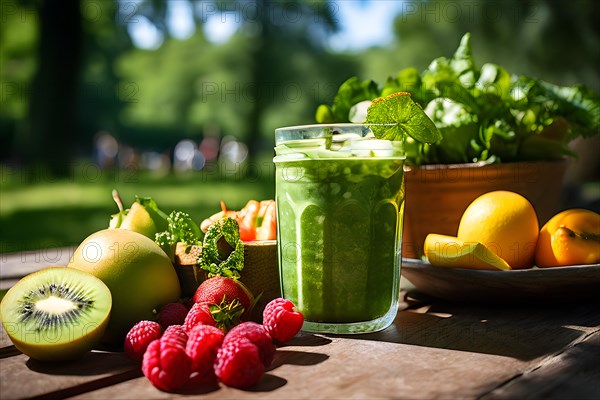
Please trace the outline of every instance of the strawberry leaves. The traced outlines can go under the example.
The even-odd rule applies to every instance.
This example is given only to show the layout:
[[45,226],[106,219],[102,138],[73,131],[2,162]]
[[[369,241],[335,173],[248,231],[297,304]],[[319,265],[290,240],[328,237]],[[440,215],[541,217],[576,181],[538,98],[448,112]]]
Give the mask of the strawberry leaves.
[[211,315],[216,324],[215,326],[225,332],[226,332],[241,322],[241,318],[245,311],[245,308],[237,298],[230,302],[224,297],[220,304],[210,304],[209,307]]

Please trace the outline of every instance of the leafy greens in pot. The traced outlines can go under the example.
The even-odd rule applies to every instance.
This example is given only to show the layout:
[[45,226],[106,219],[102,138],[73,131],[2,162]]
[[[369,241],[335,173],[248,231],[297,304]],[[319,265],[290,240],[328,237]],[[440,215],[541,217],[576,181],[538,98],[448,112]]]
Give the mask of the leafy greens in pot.
[[573,155],[566,145],[577,136],[589,137],[600,133],[600,96],[584,86],[559,86],[525,76],[511,74],[499,65],[488,63],[478,68],[472,53],[470,33],[465,33],[457,50],[451,58],[440,57],[433,60],[427,69],[420,74],[415,68],[406,68],[400,71],[395,78],[391,77],[382,85],[355,77],[349,79],[341,85],[331,105],[323,104],[318,107],[315,118],[318,123],[347,122],[364,122],[357,120],[356,104],[399,92],[409,92],[413,100],[423,108],[442,134],[443,139],[435,144],[420,143],[408,137],[405,147],[408,162],[414,165],[440,163],[447,163],[549,160],[561,159],[566,155]]

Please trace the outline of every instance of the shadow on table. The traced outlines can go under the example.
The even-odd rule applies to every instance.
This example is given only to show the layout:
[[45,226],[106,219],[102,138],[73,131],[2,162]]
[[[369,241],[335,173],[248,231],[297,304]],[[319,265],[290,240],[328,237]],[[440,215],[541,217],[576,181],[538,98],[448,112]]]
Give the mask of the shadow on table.
[[380,332],[355,336],[353,338],[448,349],[505,356],[523,360],[529,360],[555,353],[586,333],[576,327],[592,327],[600,325],[600,307],[596,305],[578,305],[528,306],[528,305],[496,307],[445,302],[429,299],[424,303],[408,304],[407,308],[399,311],[393,325]]
[[275,355],[273,362],[268,370],[272,370],[286,364],[300,366],[311,366],[319,364],[327,360],[329,357],[328,355],[321,353],[303,352],[299,351],[283,350],[278,350]]
[[37,372],[51,375],[72,376],[91,376],[112,373],[118,370],[122,371],[133,370],[141,370],[138,364],[126,357],[123,353],[103,352],[92,351],[87,353],[80,358],[72,361],[50,362],[38,361],[30,358],[26,362],[26,366],[31,370]]
[[[319,364],[327,360],[330,357],[326,354],[307,351],[287,350],[285,346],[299,346],[312,347],[325,345],[331,343],[331,339],[320,336],[302,332],[301,334],[277,349],[272,364],[266,369],[265,373],[257,385],[242,390],[252,392],[269,392],[280,388],[286,385],[288,381],[283,378],[270,373],[285,364],[300,366],[311,366]],[[178,394],[193,395],[201,395],[220,390],[219,384],[215,382],[211,382],[206,384],[192,385],[177,392]]]

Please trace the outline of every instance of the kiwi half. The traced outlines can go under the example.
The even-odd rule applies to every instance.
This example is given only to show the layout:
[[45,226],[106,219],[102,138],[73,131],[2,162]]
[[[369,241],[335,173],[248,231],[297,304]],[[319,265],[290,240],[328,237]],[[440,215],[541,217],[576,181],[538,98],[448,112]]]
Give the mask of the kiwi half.
[[49,267],[26,276],[7,292],[0,305],[0,310],[3,326],[16,348],[33,359],[48,361],[54,361],[74,359],[91,350],[100,339],[108,322],[112,304],[112,297],[109,289],[101,280],[86,272],[67,267]]

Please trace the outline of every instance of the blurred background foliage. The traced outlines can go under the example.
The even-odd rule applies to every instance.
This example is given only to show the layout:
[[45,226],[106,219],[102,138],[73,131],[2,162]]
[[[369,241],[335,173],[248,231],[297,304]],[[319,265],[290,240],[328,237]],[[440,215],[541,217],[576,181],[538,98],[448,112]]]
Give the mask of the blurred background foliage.
[[[136,194],[153,196],[165,210],[183,209],[199,220],[218,210],[218,200],[223,199],[232,207],[241,207],[250,198],[274,197],[272,158],[273,130],[279,126],[313,123],[316,105],[331,101],[339,85],[352,75],[381,82],[404,67],[413,66],[422,71],[434,57],[451,55],[465,31],[472,32],[475,57],[481,62],[499,63],[511,72],[528,75],[562,85],[585,84],[598,93],[600,86],[600,2],[592,0],[413,1],[373,0],[258,0],[250,1],[134,0],[1,0],[0,47],[0,175],[2,187],[0,207],[0,252],[75,244],[87,234],[104,227],[114,209],[109,190],[118,187],[126,203]],[[378,1],[395,14],[388,42],[373,46],[336,48],[330,40],[348,22],[342,18],[341,1],[363,7]],[[168,24],[175,4],[193,17],[190,34],[181,36]],[[598,180],[598,163],[592,169],[575,165],[569,179],[579,184]],[[135,34],[143,26],[155,40],[150,46],[136,46]],[[226,40],[215,40],[210,33],[220,23],[234,30]],[[363,20],[353,28],[359,36],[382,21]],[[598,155],[598,142],[580,146]]]

